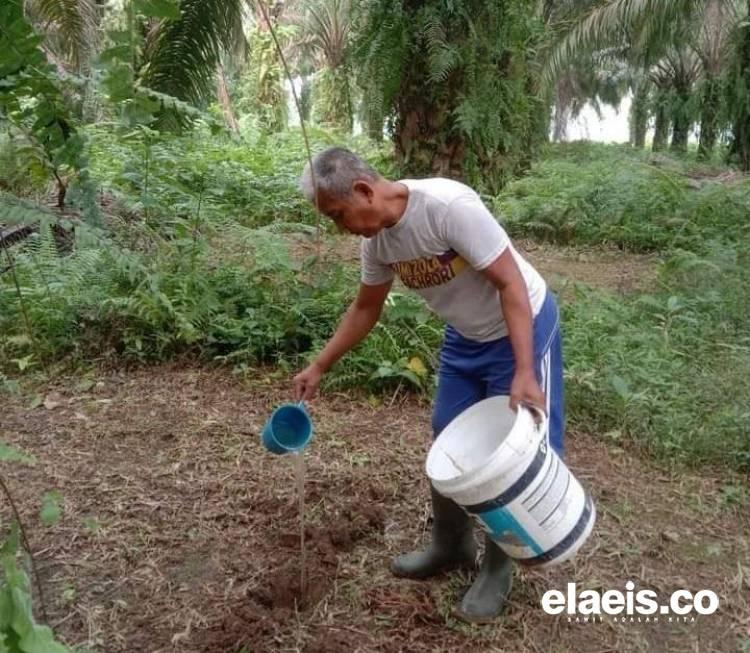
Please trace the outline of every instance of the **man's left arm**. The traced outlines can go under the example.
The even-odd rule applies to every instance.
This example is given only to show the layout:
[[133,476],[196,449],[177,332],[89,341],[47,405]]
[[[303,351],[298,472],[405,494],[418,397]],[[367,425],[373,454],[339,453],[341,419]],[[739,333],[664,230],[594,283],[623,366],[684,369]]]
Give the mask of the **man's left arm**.
[[533,342],[533,317],[525,281],[513,255],[510,240],[507,234],[477,195],[469,193],[452,202],[446,211],[443,224],[446,241],[453,248],[475,269],[484,274],[498,289],[516,364],[515,372],[511,387],[510,406],[515,409],[520,402],[529,403],[544,410],[546,403],[545,396],[536,378]]
[[500,295],[502,309],[513,351],[516,365],[510,393],[510,406],[515,409],[519,403],[527,403],[538,407],[544,411],[546,404],[545,396],[536,378],[533,336],[533,316],[525,281],[509,247],[507,247],[490,265],[482,270],[483,274],[497,287]]

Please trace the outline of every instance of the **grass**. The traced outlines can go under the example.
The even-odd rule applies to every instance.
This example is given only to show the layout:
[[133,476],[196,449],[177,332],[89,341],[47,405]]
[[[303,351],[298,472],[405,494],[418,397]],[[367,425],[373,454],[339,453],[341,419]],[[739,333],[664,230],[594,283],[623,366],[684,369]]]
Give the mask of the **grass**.
[[552,147],[524,178],[514,182],[495,200],[495,206],[510,232],[563,244],[614,245],[626,250],[661,252],[665,260],[658,283],[648,293],[625,297],[581,287],[565,311],[566,386],[571,424],[597,432],[611,442],[634,442],[665,462],[722,463],[740,469],[750,469],[750,393],[744,380],[750,372],[750,341],[746,334],[746,316],[750,314],[750,297],[746,290],[750,281],[750,230],[746,219],[750,211],[750,181],[725,169],[707,168],[691,161],[640,153],[624,147],[578,143]]

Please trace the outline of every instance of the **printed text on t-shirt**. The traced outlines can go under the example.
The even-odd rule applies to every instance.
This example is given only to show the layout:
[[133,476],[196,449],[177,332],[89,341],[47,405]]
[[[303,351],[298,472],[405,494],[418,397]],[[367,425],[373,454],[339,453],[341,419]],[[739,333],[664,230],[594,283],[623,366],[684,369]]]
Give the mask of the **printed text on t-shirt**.
[[424,257],[406,261],[392,262],[391,267],[399,276],[405,286],[414,289],[419,289],[438,286],[447,283],[463,271],[467,266],[466,261],[451,249],[442,254],[429,257]]

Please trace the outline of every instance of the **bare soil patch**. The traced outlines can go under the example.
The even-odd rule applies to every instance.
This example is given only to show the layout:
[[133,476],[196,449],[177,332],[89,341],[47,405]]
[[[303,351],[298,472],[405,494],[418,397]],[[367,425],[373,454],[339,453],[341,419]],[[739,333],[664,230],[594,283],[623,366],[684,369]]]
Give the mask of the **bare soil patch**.
[[659,259],[657,255],[636,254],[613,248],[585,248],[561,247],[532,241],[522,240],[517,243],[519,251],[545,278],[553,289],[565,296],[569,296],[573,286],[579,284],[623,294],[647,290],[656,282]]
[[[580,284],[620,294],[628,294],[653,288],[657,279],[659,256],[655,254],[636,254],[615,248],[595,247],[565,247],[528,240],[513,241],[518,250],[539,272],[556,292],[565,298],[572,299],[575,285]],[[348,235],[326,235],[319,247],[307,236],[292,239],[292,250],[298,258],[314,255],[319,249],[321,258],[342,261],[355,267],[359,265],[360,238]]]
[[[51,622],[68,643],[103,653],[319,651],[433,652],[437,651],[554,652],[609,651],[737,651],[750,637],[750,509],[727,502],[721,490],[726,484],[747,482],[720,474],[664,471],[628,450],[610,447],[591,434],[570,433],[568,464],[594,494],[599,514],[595,533],[577,559],[544,572],[518,569],[508,612],[494,626],[470,627],[454,620],[449,612],[471,579],[461,572],[422,583],[393,578],[387,570],[391,556],[425,543],[429,529],[428,491],[422,465],[429,446],[429,406],[412,398],[387,403],[354,394],[330,394],[313,403],[316,437],[307,454],[307,589],[300,592],[294,467],[288,458],[269,455],[260,444],[259,432],[272,407],[290,398],[286,382],[261,369],[245,380],[219,369],[167,365],[94,374],[85,391],[78,376],[38,389],[43,397],[56,391],[55,400],[33,409],[29,398],[3,398],[2,439],[37,456],[36,467],[6,466],[5,477],[20,505],[43,576]],[[544,591],[575,581],[580,588],[623,590],[626,580],[657,591],[661,600],[677,589],[712,589],[720,595],[720,612],[688,623],[569,623],[566,616],[545,616],[539,604]],[[37,519],[43,492],[57,487],[64,497],[64,519],[58,526],[44,528]]]

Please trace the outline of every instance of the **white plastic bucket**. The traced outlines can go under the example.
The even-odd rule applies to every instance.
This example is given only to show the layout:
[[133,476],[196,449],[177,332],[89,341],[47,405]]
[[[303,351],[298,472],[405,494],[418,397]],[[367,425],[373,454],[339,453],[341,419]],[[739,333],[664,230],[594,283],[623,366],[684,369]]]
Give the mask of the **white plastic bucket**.
[[515,412],[509,407],[509,396],[496,396],[478,402],[455,418],[442,432],[432,445],[426,463],[427,474],[438,493],[454,500],[472,515],[506,553],[523,564],[533,566],[550,566],[571,558],[582,546],[592,531],[596,515],[593,501],[548,442],[546,418],[536,425],[532,412],[522,406]]

